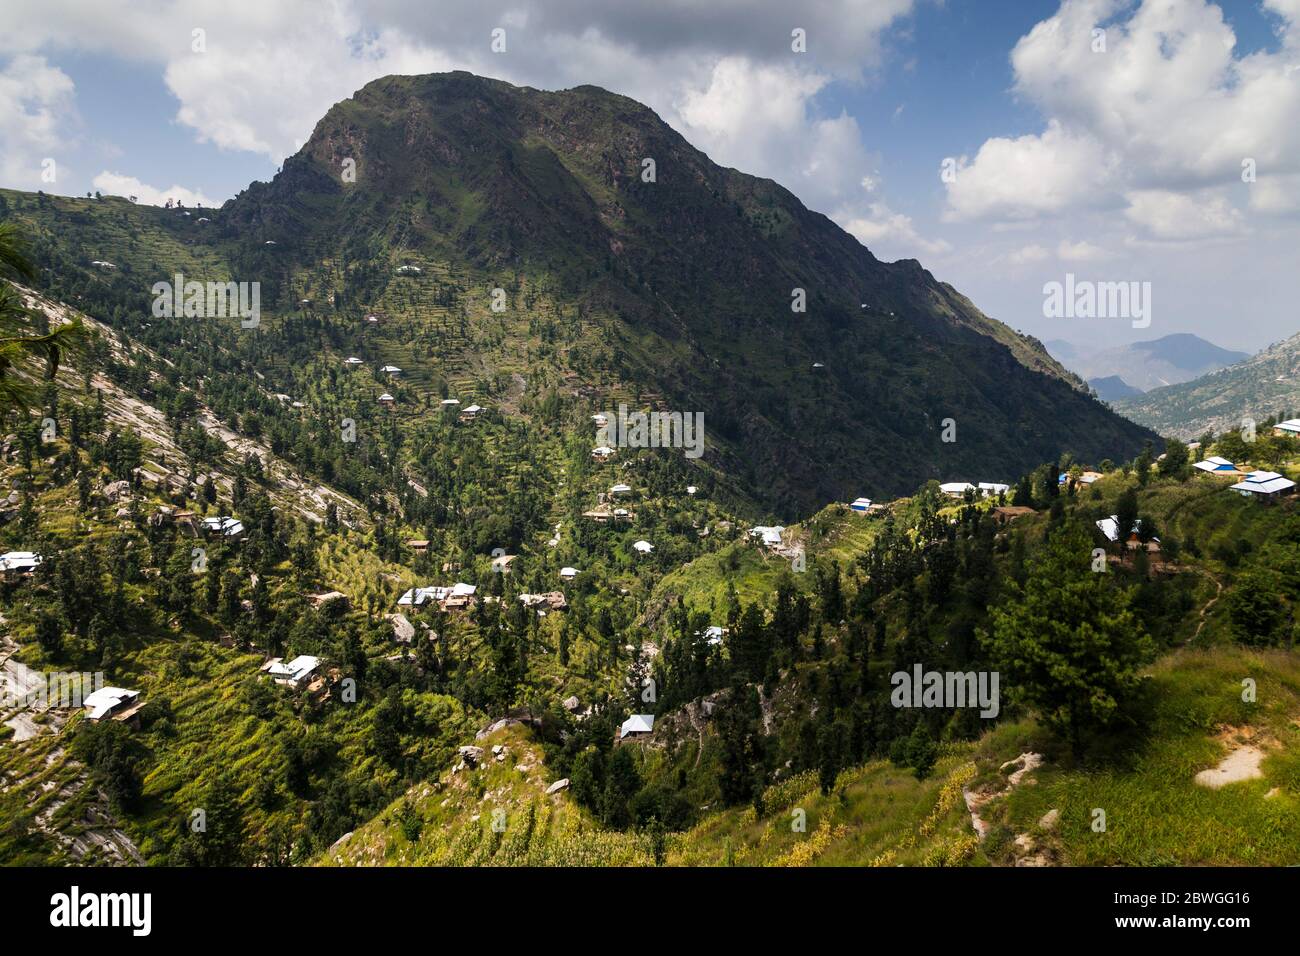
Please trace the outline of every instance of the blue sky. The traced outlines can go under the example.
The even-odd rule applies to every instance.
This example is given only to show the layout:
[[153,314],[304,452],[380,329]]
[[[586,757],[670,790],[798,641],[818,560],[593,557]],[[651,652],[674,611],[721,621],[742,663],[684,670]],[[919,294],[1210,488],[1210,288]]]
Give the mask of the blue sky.
[[[716,161],[777,180],[851,232],[883,259],[915,257],[993,316],[1041,337],[1095,347],[1190,330],[1228,347],[1253,350],[1300,331],[1297,299],[1300,198],[1300,0],[820,0],[794,12],[778,0],[663,1],[653,5],[567,0],[494,2],[391,0],[265,0],[261,2],[8,0],[0,12],[0,186],[79,194],[96,188],[158,202],[169,196],[220,202],[275,171],[329,106],[376,76],[460,68],[546,89],[594,83],[643,100]],[[1070,273],[1087,280],[1150,282],[1153,306],[1149,328],[1114,318],[1054,319],[1043,314],[1043,286]],[[807,53],[790,50],[793,28],[806,30]],[[506,30],[506,52],[489,49],[491,30]],[[57,181],[42,180],[43,160],[57,161]],[[1257,179],[1242,183],[1242,162],[1257,164]],[[950,182],[939,177],[945,158],[957,169]],[[1096,50],[1094,29],[1105,29],[1105,49]]]

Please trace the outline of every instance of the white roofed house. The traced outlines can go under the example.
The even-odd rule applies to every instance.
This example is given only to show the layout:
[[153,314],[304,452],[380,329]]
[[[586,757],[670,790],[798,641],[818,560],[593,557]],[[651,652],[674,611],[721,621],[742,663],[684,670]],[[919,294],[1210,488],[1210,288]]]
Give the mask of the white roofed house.
[[615,454],[615,449],[608,446],[599,446],[592,449],[592,457],[602,461],[606,460]]
[[381,367],[380,372],[390,375],[398,375],[402,372],[402,368],[389,364]]
[[782,544],[782,534],[785,530],[784,526],[761,526],[755,526],[749,530],[750,537],[758,539],[763,545],[769,548],[779,548]]
[[0,555],[0,578],[6,581],[20,580],[32,574],[43,561],[42,555],[29,551],[11,551]]
[[351,367],[356,367],[363,364],[363,360],[358,357],[350,356],[344,360],[344,365]]
[[86,719],[93,722],[97,722],[106,718],[122,722],[134,724],[142,704],[139,691],[115,687],[102,687],[85,697],[82,702]]
[[654,549],[654,545],[645,540],[639,540],[633,544],[633,549],[642,554],[650,554]]
[[560,569],[559,576],[565,580],[574,580],[579,573],[578,569],[567,566]]
[[979,482],[977,486],[981,496],[988,497],[995,496],[1009,492],[1010,488],[1009,484],[992,482]]
[[631,716],[623,722],[620,728],[619,739],[621,741],[629,738],[636,739],[650,736],[653,732],[654,715],[642,714]]
[[631,493],[632,489],[629,485],[621,483],[612,486],[608,492],[612,495],[625,495]]
[[[1143,543],[1141,532],[1142,522],[1139,518],[1124,537],[1124,545],[1128,550],[1133,551],[1143,547],[1149,552],[1155,553],[1160,551],[1160,541],[1158,537],[1153,536]],[[1113,515],[1095,522],[1096,526],[1109,542],[1119,544],[1121,539],[1119,522],[1117,516]]]
[[307,685],[320,666],[320,658],[309,655],[300,655],[287,663],[281,658],[272,658],[262,665],[260,670],[272,678],[276,684],[293,687],[296,691]]
[[396,401],[395,397],[386,391],[377,398],[380,405],[390,408],[394,406]]
[[850,509],[859,513],[868,513],[872,503],[871,500],[865,497],[859,497],[850,504]]
[[1229,488],[1244,496],[1267,501],[1292,493],[1296,483],[1275,472],[1257,470],[1249,473],[1239,482]]
[[946,483],[941,483],[939,487],[941,492],[946,496],[959,499],[964,497],[967,492],[975,490],[975,486],[968,482],[948,482]]
[[1204,473],[1222,477],[1235,477],[1241,474],[1233,462],[1219,456],[1212,456],[1206,459],[1192,464],[1194,468]]
[[241,539],[245,534],[246,529],[240,520],[228,516],[208,517],[201,520],[201,529],[209,536],[219,536],[226,539],[235,540]]
[[712,646],[721,645],[724,637],[727,633],[727,629],[720,626],[710,625],[701,633],[708,645]]
[[440,400],[440,406],[445,409],[453,408],[460,405],[460,401],[458,399],[450,398]]
[[460,421],[470,421],[475,419],[484,409],[479,404],[472,404],[460,410]]
[[457,583],[451,587],[439,586],[417,587],[408,589],[398,600],[398,607],[409,607],[416,610],[436,604],[444,610],[460,609],[472,606],[475,600],[476,586],[463,583]]
[[1274,435],[1294,437],[1300,436],[1300,419],[1291,419],[1282,421],[1273,426]]

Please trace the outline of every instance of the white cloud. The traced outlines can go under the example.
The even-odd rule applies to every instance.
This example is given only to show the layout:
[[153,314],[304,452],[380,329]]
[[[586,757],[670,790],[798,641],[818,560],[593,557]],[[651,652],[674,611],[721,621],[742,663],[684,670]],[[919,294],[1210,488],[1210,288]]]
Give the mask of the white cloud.
[[1241,234],[1244,230],[1243,216],[1223,196],[1210,194],[1191,195],[1165,190],[1146,190],[1132,192],[1127,195],[1130,204],[1125,214],[1130,221],[1142,227],[1151,239],[1173,241],[1229,237]]
[[[69,171],[60,168],[61,152],[70,141],[76,118],[73,105],[74,85],[70,77],[40,56],[20,55],[13,58],[0,73],[0,182],[11,188],[57,190],[57,181]],[[52,183],[41,177],[47,168],[56,179]],[[47,160],[54,160],[53,166],[42,166]]]
[[[1282,49],[1237,55],[1235,35],[1217,6],[1204,0],[1144,0],[1136,8],[1121,0],[1064,0],[1055,16],[1040,22],[1016,44],[1011,56],[1017,94],[1038,108],[1047,120],[1044,132],[1014,139],[990,138],[948,188],[948,219],[1014,220],[1060,214],[1066,210],[1118,208],[1128,201],[1127,218],[1155,240],[1195,239],[1233,234],[1242,228],[1221,194],[1199,215],[1158,192],[1194,196],[1204,189],[1240,183],[1242,159],[1256,160],[1260,181],[1250,187],[1248,206],[1263,213],[1293,210],[1284,190],[1300,167],[1300,0],[1267,0],[1266,6],[1281,17]],[[1093,29],[1105,28],[1105,52],[1094,51]]]
[[188,207],[200,206],[213,207],[220,205],[201,192],[177,185],[162,190],[144,183],[137,178],[105,170],[94,177],[93,184],[95,189],[107,195],[127,197],[134,196],[140,204],[163,206],[168,200],[177,201]]
[[1086,240],[1074,241],[1062,239],[1057,248],[1057,257],[1063,261],[1070,262],[1084,262],[1099,261],[1111,258],[1112,254],[1108,251]]
[[893,211],[882,202],[874,202],[868,205],[865,215],[835,217],[842,227],[861,242],[871,248],[878,257],[887,259],[909,257],[915,257],[918,252],[930,255],[941,255],[951,251],[951,245],[943,239],[931,240],[919,235],[910,216]]
[[1026,265],[1043,261],[1050,257],[1050,252],[1040,244],[1032,243],[1009,253],[1006,260],[1013,265]]
[[1010,220],[1030,219],[1060,212],[1096,193],[1101,189],[1112,163],[1099,144],[1089,138],[1071,135],[1054,119],[1041,136],[1027,135],[1016,139],[992,138],[984,143],[973,161],[958,160],[955,181],[948,184],[948,207],[944,217],[950,221],[995,218]]

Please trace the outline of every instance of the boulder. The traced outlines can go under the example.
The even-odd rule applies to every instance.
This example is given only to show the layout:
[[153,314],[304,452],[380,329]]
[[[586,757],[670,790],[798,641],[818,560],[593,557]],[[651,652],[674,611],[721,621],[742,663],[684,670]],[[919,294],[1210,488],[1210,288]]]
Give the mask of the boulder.
[[549,795],[568,788],[570,782],[569,778],[561,778],[547,787],[545,793]]

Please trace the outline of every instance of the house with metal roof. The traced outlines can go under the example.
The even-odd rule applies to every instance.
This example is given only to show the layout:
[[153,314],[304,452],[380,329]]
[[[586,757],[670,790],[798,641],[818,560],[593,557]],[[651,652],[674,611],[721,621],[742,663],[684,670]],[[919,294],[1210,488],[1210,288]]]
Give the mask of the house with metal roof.
[[1268,500],[1283,495],[1291,493],[1295,487],[1295,482],[1290,480],[1275,472],[1257,470],[1249,473],[1239,482],[1229,488],[1246,497],[1254,497]]
[[1193,464],[1193,468],[1205,473],[1225,477],[1235,476],[1240,474],[1235,464],[1228,460],[1219,456],[1213,456]]
[[655,717],[651,715],[633,715],[622,723],[619,736],[620,740],[630,737],[637,738],[652,734]]

